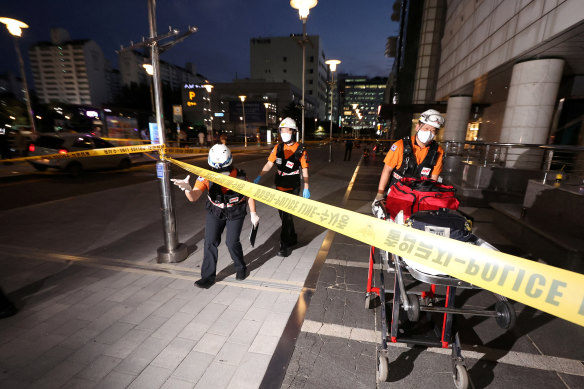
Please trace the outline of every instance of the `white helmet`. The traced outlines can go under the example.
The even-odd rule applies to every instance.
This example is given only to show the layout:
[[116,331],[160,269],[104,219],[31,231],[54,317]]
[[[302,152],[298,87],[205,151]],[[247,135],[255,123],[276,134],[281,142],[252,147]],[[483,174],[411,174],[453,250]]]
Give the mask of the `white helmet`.
[[289,117],[288,117],[283,120],[282,121],[279,126],[279,129],[284,128],[289,128],[295,131],[297,131],[297,126],[295,120]]
[[422,113],[419,119],[419,122],[430,125],[438,129],[444,125],[445,120],[443,116],[438,111],[431,109],[429,109]]
[[232,161],[232,157],[230,149],[226,145],[222,144],[216,144],[209,150],[208,159],[208,164],[212,167],[216,169],[220,169],[231,165]]

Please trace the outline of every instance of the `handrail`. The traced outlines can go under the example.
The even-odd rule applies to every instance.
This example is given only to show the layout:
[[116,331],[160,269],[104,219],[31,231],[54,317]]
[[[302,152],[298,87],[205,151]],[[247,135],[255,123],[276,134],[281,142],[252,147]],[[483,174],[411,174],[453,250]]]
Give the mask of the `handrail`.
[[460,157],[462,162],[475,165],[512,168],[519,168],[528,170],[541,171],[545,180],[549,172],[568,173],[573,176],[578,177],[584,176],[584,146],[570,145],[531,144],[472,141],[444,141],[440,143],[445,151],[445,157],[453,156]]

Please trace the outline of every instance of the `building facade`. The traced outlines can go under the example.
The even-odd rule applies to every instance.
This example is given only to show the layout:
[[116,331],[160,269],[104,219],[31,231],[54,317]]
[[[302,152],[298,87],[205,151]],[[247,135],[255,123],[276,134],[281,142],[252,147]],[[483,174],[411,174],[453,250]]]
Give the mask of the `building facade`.
[[[121,50],[118,55],[118,62],[121,81],[121,86],[128,86],[133,83],[140,84],[149,84],[149,76],[143,66],[145,64],[150,64],[151,62],[148,56],[134,50]],[[184,68],[164,61],[159,61],[161,82],[166,85],[175,90],[180,89],[186,84],[200,83],[203,77],[197,74],[195,67],[192,63],[187,63]]]
[[[302,47],[299,42],[302,38],[301,34],[293,34],[287,37],[251,38],[250,43],[250,67],[251,79],[261,80],[278,83],[290,83],[302,91]],[[305,96],[310,97],[315,104],[312,108],[306,104],[306,117],[324,119],[326,114],[327,86],[327,68],[325,64],[325,56],[321,44],[319,36],[308,36],[308,41],[305,45],[306,50],[305,75]]]
[[358,130],[375,128],[378,122],[378,114],[379,106],[384,102],[384,98],[387,82],[387,78],[377,77],[373,78],[369,78],[365,76],[355,76],[344,74],[339,74],[339,87],[342,123],[342,127],[351,127]]
[[104,56],[102,50],[96,42],[91,40],[71,40],[66,30],[58,28],[51,30],[51,42],[39,42],[29,47],[29,55],[35,89],[40,100],[45,103],[58,102],[74,104],[102,105],[110,100],[111,90],[107,75],[111,68]]
[[[286,108],[291,104],[300,104],[301,98],[301,90],[292,84],[285,82],[267,82],[263,80],[237,80],[231,83],[220,83],[214,84],[214,89],[210,96],[213,116],[213,130],[239,138],[246,134],[259,134],[262,140],[266,140],[266,129],[272,130],[277,129]],[[310,121],[307,121],[305,131],[309,134],[312,130]],[[245,105],[245,130],[243,123],[243,104]],[[309,96],[305,102],[314,104]],[[246,101],[242,104],[240,96],[244,96]]]

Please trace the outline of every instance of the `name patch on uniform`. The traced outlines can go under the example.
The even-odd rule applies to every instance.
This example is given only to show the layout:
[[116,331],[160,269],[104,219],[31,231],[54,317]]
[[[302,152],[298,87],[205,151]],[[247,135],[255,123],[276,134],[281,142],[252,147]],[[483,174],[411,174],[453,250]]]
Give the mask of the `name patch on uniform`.
[[430,168],[426,167],[422,169],[421,174],[421,175],[428,176],[430,174],[431,170]]
[[278,165],[282,163],[282,159],[280,158],[276,158],[276,164],[278,164]]
[[295,165],[294,164],[292,161],[288,161],[286,164],[286,167],[291,168]]
[[239,201],[239,197],[234,197],[230,199],[229,202],[230,203],[235,203]]
[[397,145],[395,143],[391,146],[390,150],[392,151],[395,151],[397,149]]

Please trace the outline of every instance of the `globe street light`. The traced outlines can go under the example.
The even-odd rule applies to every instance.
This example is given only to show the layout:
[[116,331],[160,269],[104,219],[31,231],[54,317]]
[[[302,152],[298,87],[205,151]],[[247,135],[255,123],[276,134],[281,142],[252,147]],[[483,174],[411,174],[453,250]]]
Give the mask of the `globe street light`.
[[210,121],[209,119],[210,124],[208,128],[208,132],[207,137],[208,137],[208,141],[212,143],[213,141],[213,130],[212,126],[213,120],[213,116],[211,100],[211,93],[214,86],[208,83],[203,85],[203,86],[206,90],[208,93],[208,97],[210,113]]
[[298,9],[299,17],[302,22],[303,26],[302,41],[302,99],[301,103],[302,117],[302,143],[304,143],[305,127],[305,56],[307,36],[306,33],[306,22],[309,14],[309,10],[317,5],[318,0],[290,0],[290,4],[294,9]]
[[247,141],[246,128],[245,111],[245,107],[244,102],[246,98],[246,96],[244,95],[240,95],[239,97],[242,103],[243,116],[244,134],[244,147],[247,147]]
[[339,60],[331,59],[324,62],[329,66],[331,74],[330,94],[331,92],[330,114],[330,118],[329,151],[329,163],[333,162],[332,161],[332,137],[333,115],[333,101],[334,79],[334,73],[336,70],[337,65],[342,62]]
[[0,17],[0,23],[6,24],[6,27],[11,35],[14,36],[14,43],[19,63],[21,75],[23,86],[23,90],[29,118],[30,123],[32,130],[33,135],[36,135],[36,129],[28,89],[25,72],[24,65],[20,49],[18,43],[17,38],[22,37],[22,29],[30,27],[26,23],[10,18]]

